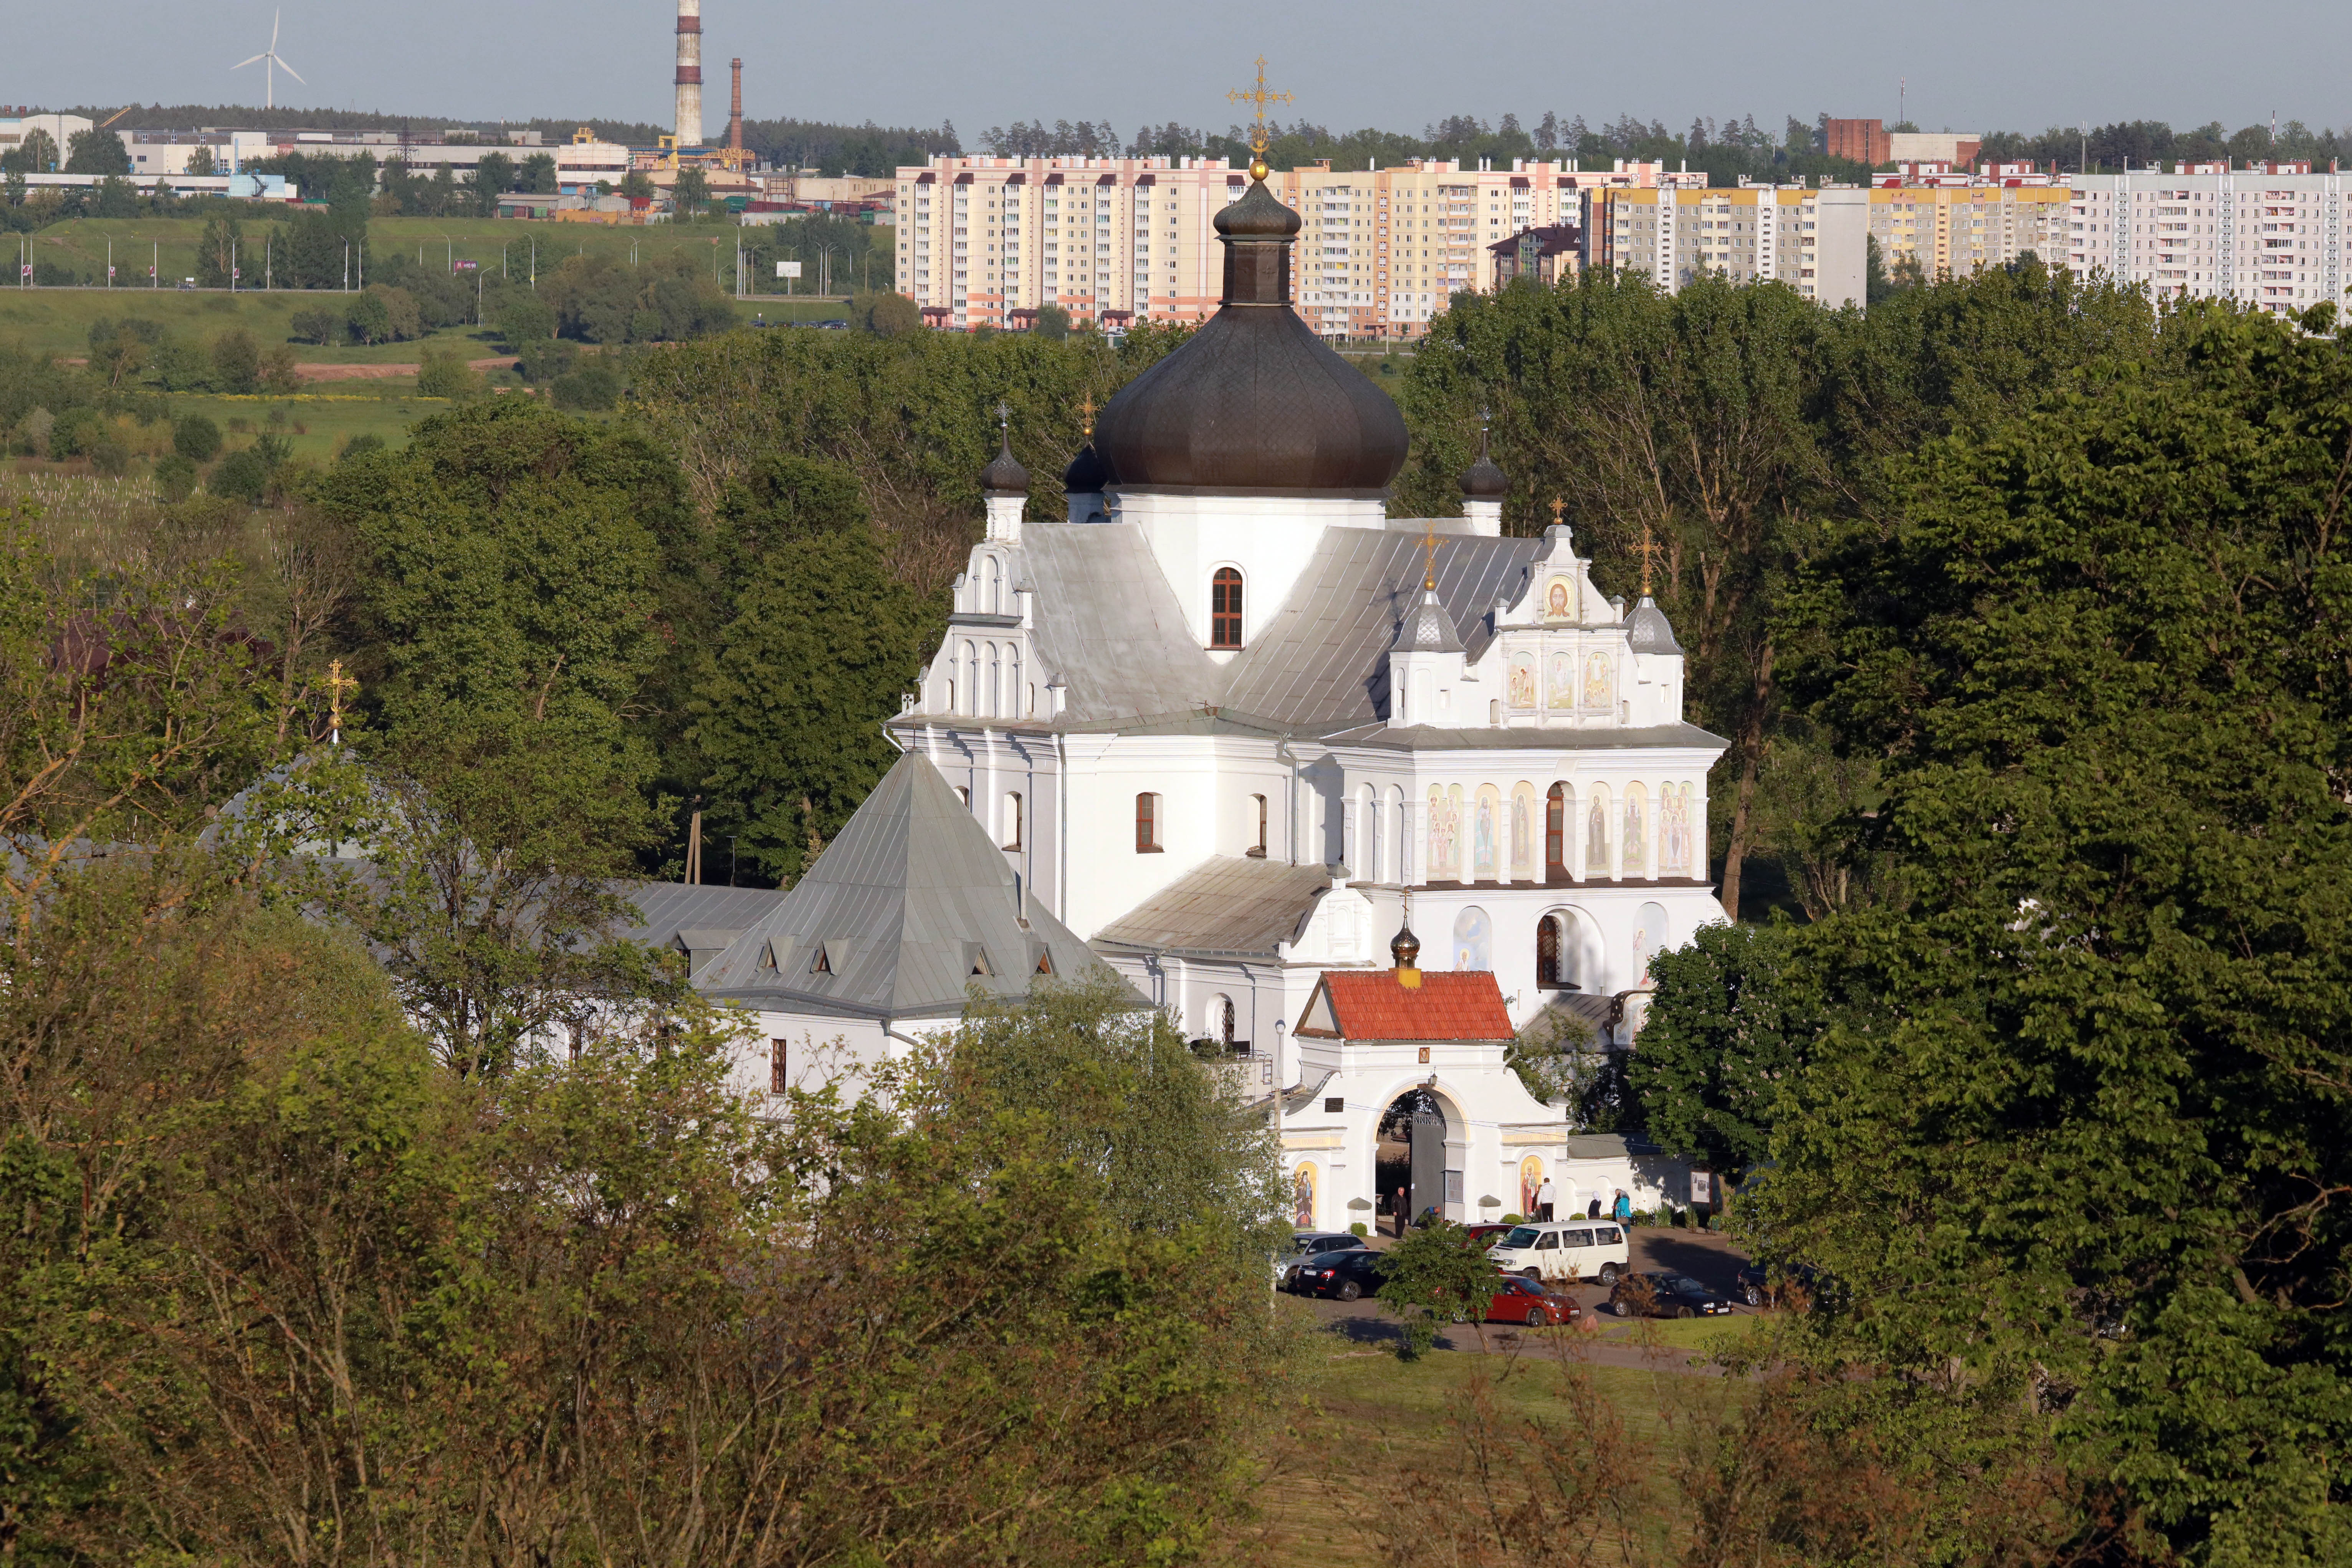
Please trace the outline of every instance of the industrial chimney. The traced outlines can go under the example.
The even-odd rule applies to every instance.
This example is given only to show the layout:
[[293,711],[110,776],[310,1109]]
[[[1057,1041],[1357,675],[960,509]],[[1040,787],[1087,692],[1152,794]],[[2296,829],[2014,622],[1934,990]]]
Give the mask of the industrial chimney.
[[741,81],[742,59],[735,58],[730,61],[732,79],[728,145],[732,152],[740,153],[743,150],[742,131],[742,102]]
[[703,142],[701,91],[699,0],[678,0],[677,25],[677,55],[674,140],[680,150],[700,146]]

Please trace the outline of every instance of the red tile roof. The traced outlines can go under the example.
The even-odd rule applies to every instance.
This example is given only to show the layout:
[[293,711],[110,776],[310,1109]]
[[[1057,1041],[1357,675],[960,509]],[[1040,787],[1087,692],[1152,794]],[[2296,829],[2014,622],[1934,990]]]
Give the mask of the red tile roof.
[[[1349,1040],[1507,1040],[1515,1034],[1495,976],[1491,972],[1423,972],[1419,987],[1404,987],[1392,970],[1325,972],[1318,985],[1328,1000],[1339,1037]],[[1314,1017],[1316,1011],[1311,1003],[1305,1016]]]

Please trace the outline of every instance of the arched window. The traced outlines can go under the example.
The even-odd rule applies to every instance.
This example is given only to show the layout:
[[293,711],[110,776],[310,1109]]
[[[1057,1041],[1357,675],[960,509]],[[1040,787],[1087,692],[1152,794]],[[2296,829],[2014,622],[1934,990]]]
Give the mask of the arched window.
[[1022,795],[1016,792],[1007,792],[1003,801],[1003,829],[1006,836],[1002,847],[1009,851],[1021,849],[1024,826]]
[[1161,852],[1162,847],[1160,834],[1160,795],[1150,793],[1139,793],[1136,798],[1136,850],[1139,854]]
[[1243,645],[1243,578],[1238,571],[1231,567],[1217,569],[1213,577],[1210,647],[1239,649]]
[[1015,645],[1006,648],[1006,679],[1003,702],[1000,710],[1004,717],[1014,718],[1022,716],[1021,700],[1022,683],[1022,660],[1019,647]]
[[960,644],[959,660],[960,680],[964,705],[961,710],[968,714],[976,714],[978,710],[978,697],[976,689],[979,667],[977,651],[973,644],[967,639]]
[[1255,816],[1255,828],[1254,846],[1245,852],[1249,858],[1264,858],[1267,852],[1268,826],[1269,816],[1267,798],[1263,795],[1253,795],[1249,797]]
[[1548,915],[1539,920],[1537,935],[1537,975],[1538,988],[1559,989],[1565,984],[1560,923],[1557,916]]
[[980,607],[987,613],[994,614],[1002,612],[1002,564],[994,555],[986,558],[985,584],[985,598]]
[[994,716],[999,712],[1002,687],[1002,660],[998,645],[991,642],[987,647],[988,672],[984,700],[980,711],[983,716]]
[[1230,995],[1219,994],[1211,1000],[1209,1024],[1212,1036],[1219,1044],[1230,1047],[1235,1040],[1235,1006]]
[[1547,800],[1545,840],[1545,871],[1547,879],[1564,879],[1567,875],[1566,845],[1565,836],[1568,804],[1564,784],[1556,784],[1549,788]]

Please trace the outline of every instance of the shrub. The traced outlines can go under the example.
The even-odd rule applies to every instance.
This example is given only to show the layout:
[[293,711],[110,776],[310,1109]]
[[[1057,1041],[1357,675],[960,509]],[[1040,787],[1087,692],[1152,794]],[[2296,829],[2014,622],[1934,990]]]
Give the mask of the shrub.
[[364,433],[351,437],[343,446],[338,457],[340,462],[350,463],[385,449],[386,444],[381,437],[371,433]]
[[56,416],[46,407],[36,406],[19,421],[16,430],[18,439],[26,454],[36,457],[47,457],[50,449],[50,439],[56,422]]
[[128,448],[110,435],[100,439],[90,447],[90,457],[97,472],[117,478],[127,472],[131,461]]
[[163,500],[168,504],[176,504],[186,500],[194,490],[199,475],[197,463],[176,450],[160,458],[153,467],[153,476]]
[[101,437],[103,428],[100,417],[94,409],[83,406],[69,408],[56,417],[48,437],[48,456],[61,459],[87,454]]
[[1504,1215],[1499,1223],[1508,1226],[1517,1226],[1526,1223],[1524,1216],[1516,1213]]
[[255,450],[249,448],[229,454],[213,470],[207,487],[212,494],[243,501],[248,505],[257,505],[266,494],[269,477],[269,468],[264,458]]
[[298,340],[321,345],[328,345],[340,342],[343,334],[343,321],[332,312],[323,309],[296,311],[290,318],[289,326],[292,335]]
[[345,323],[351,336],[361,344],[371,344],[385,341],[390,337],[390,319],[389,309],[382,293],[372,289],[352,299],[345,310]]
[[209,418],[200,414],[192,414],[183,417],[174,426],[173,443],[174,453],[198,464],[208,462],[219,454],[222,444],[220,428]]
[[558,377],[551,388],[554,404],[560,408],[585,411],[608,411],[617,403],[621,389],[620,379],[613,370],[599,364],[591,364],[571,374]]
[[509,351],[521,355],[530,347],[553,338],[558,321],[552,307],[531,293],[515,293],[500,304],[494,321],[501,340]]
[[223,333],[214,342],[212,352],[214,379],[219,390],[230,395],[250,395],[258,390],[262,371],[260,349],[251,334],[241,327]]
[[877,291],[856,297],[852,303],[852,317],[867,331],[883,336],[895,336],[919,330],[922,324],[919,306],[911,299],[902,294]]
[[549,338],[523,342],[517,350],[518,371],[525,381],[534,384],[545,384],[572,372],[578,363],[579,350],[576,344],[569,341]]
[[299,390],[303,383],[298,370],[298,361],[292,350],[283,345],[278,345],[263,352],[258,369],[257,384],[258,390],[276,395],[289,395]]
[[456,399],[470,396],[481,391],[482,380],[459,355],[452,351],[428,350],[424,353],[417,381],[417,392],[420,396]]
[[1351,1235],[1360,1237],[1369,1237],[1369,1230],[1364,1222],[1357,1221],[1349,1224],[1349,1230]]

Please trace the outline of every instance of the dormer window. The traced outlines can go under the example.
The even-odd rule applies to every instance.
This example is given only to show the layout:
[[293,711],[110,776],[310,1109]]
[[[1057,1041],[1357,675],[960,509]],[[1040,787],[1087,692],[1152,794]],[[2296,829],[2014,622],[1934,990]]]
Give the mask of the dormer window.
[[1213,649],[1239,649],[1243,645],[1243,577],[1235,568],[1223,566],[1213,575],[1212,589],[1210,647]]

